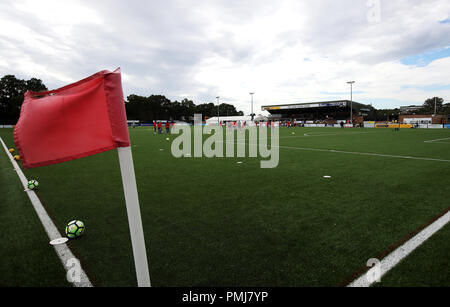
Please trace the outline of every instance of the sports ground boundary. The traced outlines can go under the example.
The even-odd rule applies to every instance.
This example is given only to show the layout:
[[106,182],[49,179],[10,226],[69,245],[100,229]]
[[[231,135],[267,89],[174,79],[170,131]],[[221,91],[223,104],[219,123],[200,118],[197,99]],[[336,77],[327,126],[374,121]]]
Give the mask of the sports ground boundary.
[[[50,241],[63,237],[60,233],[52,220],[49,216],[36,193],[33,191],[28,189],[27,186],[28,181],[18,164],[13,158],[9,152],[7,147],[2,138],[0,136],[0,141],[15,170],[16,171],[23,186],[32,204],[34,209],[46,232],[50,240]],[[67,245],[67,244],[53,245],[57,254],[67,273],[67,274],[71,274],[72,267],[67,265],[74,259],[78,260]],[[80,281],[75,281],[71,283],[76,287],[93,287],[93,286],[87,275],[80,265],[79,269],[80,269],[79,273]]]

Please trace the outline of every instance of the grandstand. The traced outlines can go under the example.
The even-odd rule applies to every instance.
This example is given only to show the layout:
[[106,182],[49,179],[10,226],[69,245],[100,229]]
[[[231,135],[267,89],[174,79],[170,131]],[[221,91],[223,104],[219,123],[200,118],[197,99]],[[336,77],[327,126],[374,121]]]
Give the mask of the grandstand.
[[353,108],[353,123],[361,123],[376,110],[371,106],[348,100],[339,100],[337,101],[314,102],[306,103],[265,106],[261,107],[263,111],[267,111],[271,114],[273,119],[284,121],[293,121],[297,123],[320,123],[335,124],[344,121],[350,121],[351,113],[351,108]]

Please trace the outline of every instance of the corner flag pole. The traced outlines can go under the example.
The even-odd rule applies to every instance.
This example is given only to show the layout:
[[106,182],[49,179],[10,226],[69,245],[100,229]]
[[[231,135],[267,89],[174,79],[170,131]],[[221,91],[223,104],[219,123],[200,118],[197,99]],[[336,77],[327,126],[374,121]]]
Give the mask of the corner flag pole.
[[151,287],[147,258],[144,236],[141,216],[134,168],[132,156],[131,147],[118,147],[118,153],[120,166],[124,191],[126,205],[129,224],[131,237],[132,247],[134,257],[135,267],[137,277],[138,287]]

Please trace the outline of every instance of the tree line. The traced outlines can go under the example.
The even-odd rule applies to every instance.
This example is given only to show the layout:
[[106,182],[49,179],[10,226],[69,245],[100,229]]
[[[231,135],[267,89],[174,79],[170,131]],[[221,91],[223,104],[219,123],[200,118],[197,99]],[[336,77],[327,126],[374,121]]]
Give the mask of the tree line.
[[233,105],[222,103],[219,107],[213,103],[205,103],[197,105],[191,100],[187,99],[184,99],[180,101],[171,101],[163,95],[152,95],[147,97],[135,95],[129,95],[125,104],[126,106],[127,116],[129,120],[138,120],[144,122],[151,122],[154,120],[175,120],[192,121],[194,114],[202,114],[204,118],[216,117],[218,113],[222,116],[242,116],[245,114],[241,111],[237,111]]
[[[180,120],[191,121],[195,114],[201,114],[206,118],[216,117],[219,111],[221,116],[242,116],[245,114],[241,111],[237,111],[233,105],[223,103],[218,107],[213,102],[196,105],[192,100],[186,99],[179,101],[172,101],[162,95],[153,95],[146,97],[132,94],[128,96],[125,102],[128,120],[138,120],[142,122],[150,122],[154,120]],[[27,80],[18,79],[13,75],[6,75],[0,79],[0,124],[16,124],[20,115],[20,109],[24,99],[24,94],[29,90],[37,92],[48,90],[42,80],[34,78]]]
[[[241,111],[237,111],[233,105],[222,103],[218,108],[216,104],[209,102],[196,105],[192,100],[187,99],[171,101],[163,95],[152,95],[147,97],[136,95],[129,95],[125,102],[128,120],[138,120],[142,122],[150,122],[154,120],[177,120],[192,121],[193,114],[202,114],[206,118],[216,117],[218,113],[222,116],[242,116],[245,114]],[[20,112],[20,108],[23,102],[25,92],[31,90],[36,92],[48,90],[42,80],[34,78],[27,80],[18,79],[13,75],[5,75],[0,80],[0,124],[15,124],[19,118]],[[409,114],[434,114],[435,108],[435,102],[437,114],[444,115],[450,115],[450,103],[444,104],[444,99],[437,97],[426,99],[421,109],[409,112]],[[379,109],[374,111],[370,116],[375,120],[392,120],[398,119],[400,113],[400,109]]]

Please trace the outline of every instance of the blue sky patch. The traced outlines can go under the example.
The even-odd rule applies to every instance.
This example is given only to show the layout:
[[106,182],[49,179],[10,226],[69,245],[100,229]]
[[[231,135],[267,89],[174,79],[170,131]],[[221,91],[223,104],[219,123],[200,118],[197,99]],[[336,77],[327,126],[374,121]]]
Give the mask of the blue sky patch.
[[450,46],[449,45],[448,47],[441,49],[430,51],[425,53],[412,56],[401,59],[401,63],[405,65],[419,66],[424,67],[422,66],[426,66],[435,60],[443,58],[450,57]]
[[406,89],[418,89],[429,92],[434,92],[446,90],[450,90],[450,84],[442,85],[444,84],[433,84],[429,85],[419,86],[414,86],[406,85],[401,88]]
[[439,22],[441,23],[442,24],[450,23],[450,18],[448,18]]

